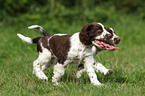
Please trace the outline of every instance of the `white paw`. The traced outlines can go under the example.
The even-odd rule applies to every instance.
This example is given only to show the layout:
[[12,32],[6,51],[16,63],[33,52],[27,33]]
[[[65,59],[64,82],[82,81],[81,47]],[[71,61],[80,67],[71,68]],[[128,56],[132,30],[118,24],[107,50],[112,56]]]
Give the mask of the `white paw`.
[[104,86],[104,84],[100,83],[97,83],[92,85],[96,86]]
[[32,74],[33,74],[37,73],[33,70]]
[[109,69],[108,70],[105,74],[104,72],[104,75],[108,75],[107,76],[112,74],[113,72],[113,70]]
[[77,71],[76,76],[78,78],[80,78],[83,72],[85,72],[85,69],[84,69]]
[[60,83],[58,82],[53,82],[53,85],[56,86],[60,85]]
[[81,75],[78,71],[76,74],[77,79],[78,78],[80,78],[82,74]]
[[42,72],[38,72],[34,70],[33,69],[33,74],[35,74],[38,78],[39,79],[40,79],[48,81],[48,77]]
[[44,76],[39,77],[37,78],[40,79],[48,81],[48,77]]

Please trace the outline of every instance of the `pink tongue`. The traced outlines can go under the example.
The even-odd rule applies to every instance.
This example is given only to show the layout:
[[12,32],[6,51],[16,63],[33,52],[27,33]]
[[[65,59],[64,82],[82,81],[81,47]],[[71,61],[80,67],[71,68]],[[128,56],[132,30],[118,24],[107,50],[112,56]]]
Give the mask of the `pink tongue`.
[[115,47],[112,45],[107,44],[101,41],[101,42],[96,40],[95,42],[98,44],[100,45],[98,46],[105,48],[103,47],[107,47],[107,49],[111,49],[111,50],[115,49],[119,49],[119,47]]
[[99,44],[100,47],[104,47],[103,43],[102,43],[99,41],[94,41],[98,44]]
[[112,49],[119,49],[119,47],[115,47],[111,45],[109,48]]
[[119,49],[119,47],[115,47],[112,45],[107,44],[101,41],[101,44],[105,46],[106,47],[110,47],[107,49]]

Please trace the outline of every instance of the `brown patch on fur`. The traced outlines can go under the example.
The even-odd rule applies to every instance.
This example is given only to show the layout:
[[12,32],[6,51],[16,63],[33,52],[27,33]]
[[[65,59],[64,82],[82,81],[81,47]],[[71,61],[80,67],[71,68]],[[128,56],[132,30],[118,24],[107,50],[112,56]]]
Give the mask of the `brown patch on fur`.
[[[112,35],[111,39],[113,36],[113,32],[109,27],[105,27],[105,29]],[[120,42],[120,38],[118,37],[119,38],[114,38],[114,44],[119,44]],[[115,33],[115,32],[114,31],[114,33]]]
[[54,36],[50,39],[49,43],[49,47],[55,56],[56,56],[59,63],[63,64],[64,62],[67,58],[68,52],[70,48],[70,37],[73,35],[68,34],[70,35],[58,36]]
[[42,52],[41,43],[43,47],[49,49],[48,42],[48,38],[52,36],[53,35],[46,35],[48,36],[34,38],[33,40],[33,44],[34,42],[37,43],[37,52]]
[[50,35],[48,33],[48,32],[43,29],[42,32],[44,36]]
[[112,35],[113,35],[113,31],[108,27],[105,27],[106,30]]
[[94,40],[94,37],[98,36],[99,34],[100,36],[103,31],[102,26],[95,22],[93,23],[86,24],[81,30],[80,33],[80,41],[85,45],[90,46],[91,45],[93,40]]
[[[41,48],[41,41],[39,40],[37,44],[37,52],[42,52],[42,48]],[[41,38],[40,38],[41,39]]]
[[84,64],[79,64],[78,69],[78,71],[84,69]]
[[33,38],[32,42],[34,43],[38,43],[38,41],[41,40],[39,39],[43,37],[35,37],[37,38]]
[[[119,44],[120,42],[120,38],[119,37],[114,39],[114,44]],[[105,27],[105,28],[113,37],[113,32],[109,27]],[[115,32],[114,31],[114,33],[115,33]],[[111,38],[112,38],[112,37],[111,36]]]
[[119,38],[115,38],[114,41],[115,44],[119,44],[120,42],[120,38],[118,37]]
[[42,52],[42,50],[40,44],[39,45],[40,39],[43,37],[35,37],[37,38],[33,38],[32,42],[35,43],[37,43],[37,52],[40,52],[38,51]]
[[43,47],[49,49],[48,43],[48,39],[53,35],[46,35],[48,36],[44,36],[41,40],[42,44]]

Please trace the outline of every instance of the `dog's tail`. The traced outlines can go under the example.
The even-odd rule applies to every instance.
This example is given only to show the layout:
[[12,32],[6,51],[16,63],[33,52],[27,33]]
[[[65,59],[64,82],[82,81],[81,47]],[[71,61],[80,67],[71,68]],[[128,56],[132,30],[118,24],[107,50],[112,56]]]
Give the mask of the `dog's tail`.
[[[41,37],[32,38],[24,36],[24,35],[18,33],[17,35],[21,40],[30,44],[37,43],[40,39]],[[33,28],[38,29],[42,32],[42,34],[45,36],[49,35],[41,26],[37,25],[31,25],[33,26],[29,26],[28,29],[35,29]]]
[[41,37],[32,38],[24,36],[24,35],[18,33],[17,35],[21,40],[30,44],[37,43]]
[[38,29],[42,32],[42,33],[44,36],[49,35],[41,26],[37,25],[31,25],[33,26],[29,26],[28,29],[35,29],[33,28]]

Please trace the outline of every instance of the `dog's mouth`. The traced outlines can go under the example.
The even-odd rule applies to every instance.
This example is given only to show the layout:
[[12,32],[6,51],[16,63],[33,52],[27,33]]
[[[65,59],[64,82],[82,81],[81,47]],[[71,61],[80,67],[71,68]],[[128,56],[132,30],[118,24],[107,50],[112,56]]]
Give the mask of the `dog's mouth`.
[[112,44],[104,41],[98,40],[94,40],[93,43],[95,45],[102,49],[105,49],[113,51],[113,50],[118,49],[120,48],[118,47],[116,47]]

